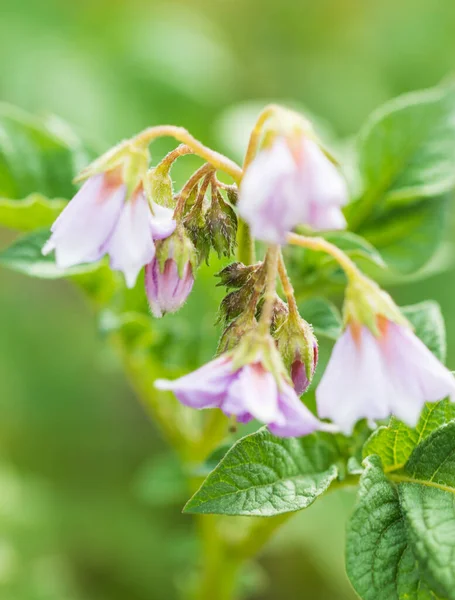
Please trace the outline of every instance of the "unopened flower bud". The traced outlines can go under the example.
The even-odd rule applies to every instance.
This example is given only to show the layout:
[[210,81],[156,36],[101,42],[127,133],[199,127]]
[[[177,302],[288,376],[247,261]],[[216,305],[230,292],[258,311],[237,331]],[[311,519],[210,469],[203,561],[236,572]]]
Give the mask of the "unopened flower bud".
[[257,263],[253,265],[245,265],[240,262],[234,262],[222,269],[222,270],[215,275],[221,279],[217,285],[229,288],[239,288],[245,285],[251,277],[255,275],[261,267],[263,263]]
[[205,260],[207,261],[210,251],[211,243],[209,234],[207,230],[205,219],[203,204],[196,202],[184,218],[183,222],[188,235],[197,251],[198,254],[199,264]]
[[150,307],[153,315],[158,318],[163,316],[167,313],[171,313],[175,312],[181,308],[185,302],[192,289],[194,281],[192,266],[189,261],[186,262],[180,274],[176,261],[172,258],[167,258],[162,269],[156,257],[146,266],[145,273],[145,284],[146,292]]
[[310,384],[316,367],[318,356],[318,347],[317,340],[310,325],[303,319],[295,315],[290,315],[275,333],[278,349],[280,352],[284,363],[290,374],[297,394],[300,395],[304,393]]
[[[287,319],[289,312],[287,304],[277,295],[275,295],[270,326],[270,329],[272,333],[276,331],[284,322]],[[261,314],[264,303],[264,298],[261,298],[257,306],[257,319],[259,319]]]
[[182,278],[186,270],[186,265],[190,264],[194,273],[197,266],[197,254],[195,248],[184,227],[181,224],[176,227],[174,233],[161,242],[157,244],[156,253],[156,257],[162,272],[168,259],[172,259],[176,264],[179,276]]
[[229,204],[227,204],[216,189],[212,195],[212,203],[206,214],[205,218],[210,239],[212,246],[217,253],[220,259],[222,255],[229,257],[235,249],[237,228],[237,218],[235,212]]
[[256,326],[256,320],[249,310],[236,318],[227,326],[223,332],[218,344],[217,355],[219,355],[229,351],[236,347],[246,334]]

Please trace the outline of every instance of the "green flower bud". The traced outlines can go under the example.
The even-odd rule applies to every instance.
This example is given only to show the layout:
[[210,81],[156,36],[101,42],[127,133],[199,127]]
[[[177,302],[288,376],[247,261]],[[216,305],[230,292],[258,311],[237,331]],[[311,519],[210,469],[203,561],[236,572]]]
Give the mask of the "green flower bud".
[[252,276],[253,278],[263,264],[261,263],[257,263],[253,265],[247,265],[247,266],[240,262],[234,262],[227,266],[215,275],[221,279],[217,285],[229,288],[239,288],[245,285]]
[[225,202],[220,193],[215,190],[212,196],[212,203],[205,216],[208,231],[210,238],[211,244],[217,253],[220,259],[222,255],[229,257],[235,249],[237,229],[237,218],[235,212],[230,205]]
[[196,202],[186,216],[183,221],[186,231],[198,253],[199,262],[208,261],[211,244],[210,238],[206,226],[204,214],[204,209],[201,203]]
[[246,334],[254,328],[257,324],[255,319],[249,310],[236,318],[225,328],[220,338],[217,350],[217,355],[219,355],[229,351],[236,347]]

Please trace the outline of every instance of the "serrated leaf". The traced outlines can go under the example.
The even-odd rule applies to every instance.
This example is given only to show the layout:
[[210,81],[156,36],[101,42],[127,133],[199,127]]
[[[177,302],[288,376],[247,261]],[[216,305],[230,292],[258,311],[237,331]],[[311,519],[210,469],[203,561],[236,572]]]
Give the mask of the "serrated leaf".
[[398,488],[402,509],[413,548],[420,565],[436,593],[443,595],[450,600],[455,599],[455,420],[436,430],[414,450],[402,473],[398,474],[392,478],[399,483]]
[[339,471],[336,463],[341,459],[335,436],[319,432],[300,438],[283,439],[273,436],[265,428],[257,432],[241,439],[235,444],[186,505],[185,512],[204,514],[208,513],[232,515],[271,516],[306,508],[319,496],[325,492],[338,475]]
[[0,104],[0,225],[26,231],[50,225],[64,206],[64,199],[69,200],[77,190],[72,181],[77,172],[88,163],[92,154],[66,125],[50,119],[39,119],[9,105]]
[[358,503],[348,525],[346,547],[346,567],[348,576],[356,591],[363,600],[437,600],[437,596],[432,592],[424,578],[415,557],[413,547],[408,538],[405,524],[396,487],[384,476],[379,457],[370,457],[365,463],[365,469],[361,478]]
[[342,329],[342,320],[340,312],[336,306],[324,298],[313,298],[299,304],[299,309],[300,313],[313,327],[314,331],[317,336],[323,336],[335,340],[340,336]]

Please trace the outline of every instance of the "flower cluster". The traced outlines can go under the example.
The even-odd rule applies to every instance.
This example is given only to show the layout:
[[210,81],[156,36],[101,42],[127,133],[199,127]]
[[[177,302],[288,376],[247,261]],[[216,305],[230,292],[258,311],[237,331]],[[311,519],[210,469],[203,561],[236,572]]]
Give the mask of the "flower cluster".
[[[224,325],[216,359],[175,381],[157,380],[157,389],[173,391],[181,403],[196,409],[216,408],[243,424],[255,418],[279,436],[302,436],[317,430],[351,433],[358,420],[380,421],[392,414],[414,427],[424,403],[449,397],[455,402],[455,379],[416,336],[389,295],[361,273],[342,251],[322,238],[298,236],[291,232],[299,225],[313,231],[341,229],[346,225],[342,210],[348,199],[347,188],[334,160],[323,149],[303,118],[282,109],[274,109],[269,127],[260,128],[267,118],[260,118],[250,140],[243,172],[227,159],[195,142],[192,147],[179,147],[151,169],[147,136],[140,135],[119,145],[90,165],[80,176],[84,184],[53,225],[51,235],[42,253],[54,251],[57,264],[63,268],[98,260],[108,254],[112,269],[123,272],[127,287],[133,287],[142,268],[145,273],[145,288],[152,314],[157,318],[180,309],[192,290],[198,266],[215,250],[219,258],[232,256],[239,237],[245,249],[245,235],[268,245],[263,261],[254,262],[250,240],[250,264],[232,262],[217,275],[228,291],[221,304],[219,321]],[[299,398],[310,386],[318,361],[318,343],[311,325],[300,316],[279,246],[289,242],[333,255],[348,276],[344,312],[344,331],[336,343],[326,369],[316,389],[316,417]],[[193,150],[209,161],[194,173],[179,193],[175,195],[169,171],[175,159]],[[235,178],[235,185],[222,184],[214,174],[222,167]],[[286,302],[277,295],[276,282],[280,278]],[[237,236],[238,218],[244,221]]]

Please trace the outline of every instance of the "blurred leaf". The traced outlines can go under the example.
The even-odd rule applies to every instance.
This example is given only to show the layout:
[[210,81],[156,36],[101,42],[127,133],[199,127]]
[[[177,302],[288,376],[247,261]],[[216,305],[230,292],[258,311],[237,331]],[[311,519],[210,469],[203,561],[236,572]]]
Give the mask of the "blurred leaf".
[[371,457],[366,461],[365,470],[361,478],[358,503],[348,525],[346,544],[346,567],[349,578],[356,591],[363,600],[437,600],[437,596],[433,594],[424,580],[416,560],[413,549],[409,542],[396,488],[385,476],[381,468],[380,460],[376,457]]
[[401,307],[401,311],[410,322],[414,328],[415,333],[441,362],[445,362],[446,354],[446,334],[444,321],[439,304],[433,301],[425,301],[414,305]]
[[359,144],[360,169],[364,183],[364,193],[361,198],[347,207],[346,213],[350,227],[356,230],[370,215],[383,213],[388,207],[413,203],[420,199],[443,195],[455,186],[455,172],[453,167],[455,163],[455,88],[451,86],[407,94],[393,100],[377,110],[371,117],[361,132]]
[[394,209],[377,219],[374,223],[370,223],[358,230],[365,238],[377,248],[388,267],[393,272],[408,274],[416,272],[429,262],[443,240],[448,213],[448,197],[443,197],[429,199],[418,204],[413,205],[412,209]]
[[317,336],[321,335],[333,340],[337,340],[341,333],[342,329],[342,319],[339,310],[334,304],[323,298],[313,298],[304,302],[299,304],[299,310],[304,319],[310,323],[313,327],[314,331]]
[[170,454],[160,457],[155,457],[144,465],[139,472],[133,485],[137,496],[146,503],[153,506],[167,506],[171,504],[177,504],[183,501],[187,492],[187,484],[182,467],[176,456]]
[[225,456],[184,508],[185,512],[206,514],[210,513],[232,515],[271,516],[305,508],[328,489],[339,473],[336,463],[340,460],[339,449],[334,436],[320,432],[299,438],[288,439],[275,437],[265,429],[261,430],[238,441]]
[[64,206],[64,199],[69,199],[78,191],[71,181],[76,174],[90,160],[90,153],[76,136],[70,132],[69,128],[60,123],[58,129],[55,120],[41,120],[11,106],[3,104],[0,107],[0,225],[22,230],[29,230],[50,225]]

